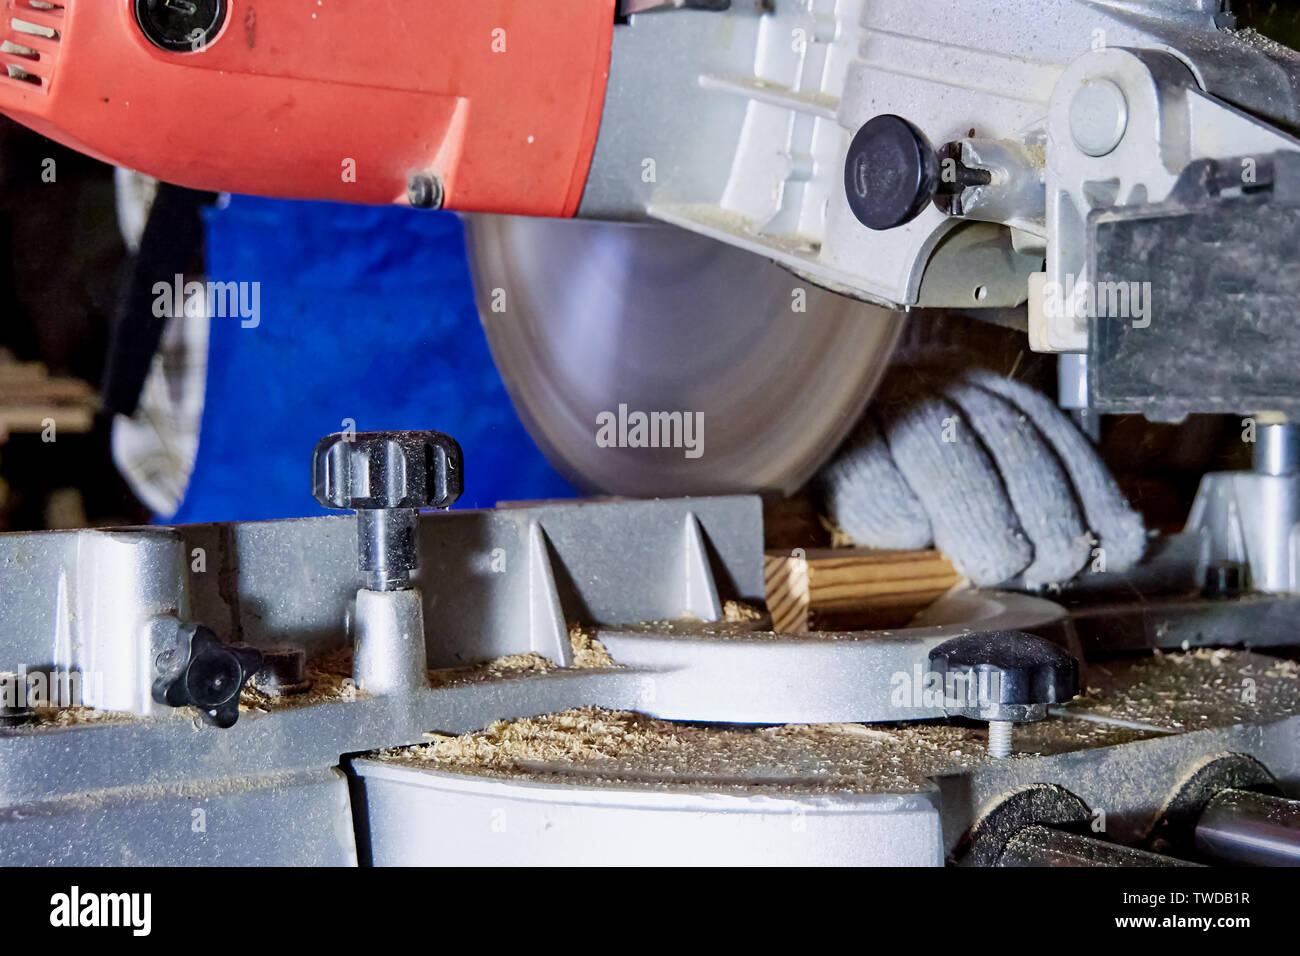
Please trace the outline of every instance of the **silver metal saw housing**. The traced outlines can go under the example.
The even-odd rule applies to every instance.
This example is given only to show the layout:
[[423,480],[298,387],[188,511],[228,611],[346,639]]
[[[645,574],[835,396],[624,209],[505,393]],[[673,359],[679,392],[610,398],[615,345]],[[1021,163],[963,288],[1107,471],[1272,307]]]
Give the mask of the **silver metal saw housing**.
[[[635,15],[616,29],[605,112],[580,216],[618,219],[649,216],[765,256],[829,289],[892,306],[1007,307],[1027,302],[1031,275],[1047,273],[1038,283],[1083,277],[1087,217],[1093,209],[1164,199],[1180,171],[1196,158],[1233,156],[1255,149],[1300,149],[1286,132],[1300,124],[1300,57],[1252,31],[1239,31],[1219,0],[1041,0],[743,0],[726,13],[692,10]],[[865,122],[881,114],[900,114],[936,144],[956,143],[993,173],[993,185],[969,196],[965,218],[948,217],[932,206],[905,226],[874,233],[854,219],[842,191],[843,164],[849,140]],[[1119,146],[1104,156],[1088,156],[1071,133],[1071,111],[1081,86],[1098,79],[1114,82],[1128,102],[1129,116]],[[1087,330],[1078,321],[1044,323],[1031,300],[1030,321],[1035,349],[1082,352]]]

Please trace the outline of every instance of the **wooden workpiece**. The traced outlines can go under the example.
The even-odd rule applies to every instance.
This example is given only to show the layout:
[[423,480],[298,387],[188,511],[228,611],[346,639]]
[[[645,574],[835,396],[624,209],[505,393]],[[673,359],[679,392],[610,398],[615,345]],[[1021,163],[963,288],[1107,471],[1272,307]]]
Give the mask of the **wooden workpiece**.
[[767,551],[764,570],[766,601],[777,633],[802,634],[810,631],[876,629],[902,626],[918,613],[961,582],[962,578],[940,551],[886,551],[858,548]]

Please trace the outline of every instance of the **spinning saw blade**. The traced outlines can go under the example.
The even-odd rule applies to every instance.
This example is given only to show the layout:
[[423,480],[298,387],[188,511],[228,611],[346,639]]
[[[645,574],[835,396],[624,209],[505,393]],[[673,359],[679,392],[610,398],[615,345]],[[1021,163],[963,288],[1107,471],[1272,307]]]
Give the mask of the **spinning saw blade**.
[[[758,256],[667,226],[482,216],[467,219],[467,235],[480,311],[494,358],[523,422],[555,468],[583,491],[646,497],[798,489],[832,453],[853,427],[883,372],[902,322],[898,314],[825,291]],[[636,413],[681,413],[703,428],[688,447],[634,447]],[[600,421],[618,423],[602,437],[624,444],[597,441]]]

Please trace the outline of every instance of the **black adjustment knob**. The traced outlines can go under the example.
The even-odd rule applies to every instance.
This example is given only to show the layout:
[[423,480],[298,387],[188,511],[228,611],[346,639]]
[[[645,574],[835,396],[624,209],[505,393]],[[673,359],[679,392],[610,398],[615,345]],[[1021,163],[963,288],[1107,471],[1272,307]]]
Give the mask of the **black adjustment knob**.
[[921,131],[900,116],[886,114],[875,117],[862,126],[854,136],[846,157],[844,178],[847,201],[856,218],[868,228],[881,231],[901,226],[915,219],[936,196],[940,181],[940,166],[937,154]]
[[1013,750],[1012,732],[1016,723],[1045,719],[1048,705],[1070,701],[1078,692],[1078,660],[1045,638],[1018,631],[994,631],[965,635],[943,643],[930,652],[931,670],[942,678],[945,712],[950,716],[988,721],[988,752],[997,759],[1010,757]]
[[220,728],[227,728],[237,723],[239,698],[244,686],[262,665],[262,653],[254,648],[224,645],[210,629],[200,626],[178,631],[176,645],[161,652],[157,662],[160,673],[153,686],[154,699],[173,707],[193,706],[200,710],[208,722]]
[[147,39],[156,46],[170,52],[197,52],[207,46],[220,32],[226,21],[228,10],[227,0],[135,0],[134,8],[136,20]]
[[459,498],[463,489],[463,466],[460,445],[448,435],[432,431],[405,432],[336,433],[319,440],[313,454],[313,495],[324,507],[349,510],[447,508]]
[[432,432],[405,432],[339,433],[320,439],[313,453],[313,495],[324,507],[357,511],[359,568],[368,574],[367,587],[373,590],[398,590],[410,587],[410,574],[418,565],[417,518],[418,508],[449,508],[463,492],[463,458],[459,444],[447,434]]
[[943,677],[945,709],[950,715],[988,721],[1021,722],[1043,719],[1048,705],[1067,702],[1078,694],[1079,680],[1078,661],[1062,648],[1047,639],[1019,631],[993,631],[965,635],[946,642],[933,649],[929,656],[932,671]]

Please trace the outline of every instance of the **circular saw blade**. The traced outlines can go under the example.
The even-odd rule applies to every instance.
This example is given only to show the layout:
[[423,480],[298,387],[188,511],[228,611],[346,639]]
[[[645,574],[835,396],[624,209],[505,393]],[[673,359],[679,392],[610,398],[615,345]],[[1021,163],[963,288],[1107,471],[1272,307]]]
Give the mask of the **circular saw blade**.
[[[467,238],[481,317],[494,358],[522,420],[549,460],[569,480],[586,492],[648,497],[798,489],[835,450],[857,420],[884,370],[903,319],[899,314],[827,292],[758,256],[682,230],[660,225],[479,216],[467,219]],[[703,428],[666,447],[638,447],[637,414],[681,412]]]

